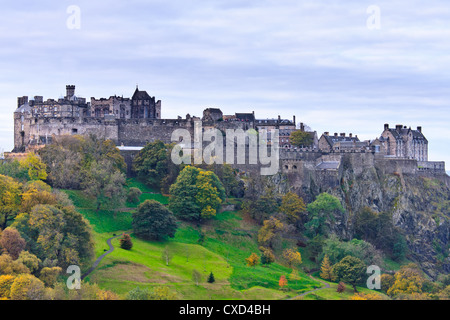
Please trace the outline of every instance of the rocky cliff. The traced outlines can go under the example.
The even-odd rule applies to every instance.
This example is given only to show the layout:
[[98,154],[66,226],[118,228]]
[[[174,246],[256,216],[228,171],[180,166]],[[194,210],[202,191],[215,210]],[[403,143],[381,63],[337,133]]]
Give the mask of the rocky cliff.
[[278,185],[279,191],[284,192],[289,189],[295,191],[309,202],[321,192],[328,192],[339,198],[346,209],[346,213],[338,217],[334,231],[342,238],[351,239],[353,235],[352,224],[355,212],[367,206],[378,212],[388,212],[392,214],[393,223],[405,236],[410,253],[409,258],[418,262],[426,273],[434,278],[439,273],[450,273],[450,258],[448,254],[450,246],[450,177],[445,174],[419,173],[411,173],[411,170],[402,170],[402,165],[397,165],[387,171],[387,166],[393,164],[380,161],[361,162],[361,158],[350,155],[342,158],[339,170],[327,172],[318,172],[306,163],[300,164],[298,172],[285,172],[270,179],[274,185]]

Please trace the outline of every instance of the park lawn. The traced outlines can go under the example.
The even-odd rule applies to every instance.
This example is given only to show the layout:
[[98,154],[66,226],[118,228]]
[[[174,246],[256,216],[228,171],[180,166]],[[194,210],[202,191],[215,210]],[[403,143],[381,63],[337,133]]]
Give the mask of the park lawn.
[[[340,293],[337,292],[337,283],[327,282],[330,284],[330,288],[325,288],[306,295],[295,300],[350,300],[353,295],[355,294],[353,289],[350,285],[346,285],[344,292]],[[371,290],[363,287],[357,287],[358,292],[366,294],[371,293],[375,293],[381,295],[383,300],[391,300],[388,296],[380,292],[375,290]]]
[[[162,242],[151,242],[138,239],[132,235],[133,247],[130,251],[121,249],[117,238],[112,241],[115,250],[104,258],[97,268],[85,280],[98,283],[101,288],[111,290],[123,296],[137,286],[142,287],[168,286],[177,293],[178,299],[284,299],[321,286],[319,282],[311,280],[306,274],[299,272],[300,279],[289,283],[287,291],[280,291],[278,285],[279,277],[284,274],[288,279],[292,270],[277,263],[266,266],[247,267],[245,260],[252,252],[259,253],[256,237],[258,226],[247,223],[239,212],[219,212],[215,218],[204,223],[201,230],[205,235],[204,241],[199,243],[200,233],[196,225],[180,222],[175,238]],[[79,211],[92,225],[95,244],[95,253],[97,257],[109,249],[106,240],[117,234],[131,232],[132,212],[121,211],[95,210],[95,201],[86,197],[81,191],[65,190]],[[166,245],[173,254],[173,259],[167,267],[161,257]],[[143,193],[141,197],[167,203],[167,197],[152,193]],[[203,281],[197,287],[192,280],[192,272],[195,268],[203,274]],[[212,284],[206,282],[207,277],[211,271],[215,276],[216,282]],[[140,183],[133,179],[128,179],[128,186],[143,187]]]

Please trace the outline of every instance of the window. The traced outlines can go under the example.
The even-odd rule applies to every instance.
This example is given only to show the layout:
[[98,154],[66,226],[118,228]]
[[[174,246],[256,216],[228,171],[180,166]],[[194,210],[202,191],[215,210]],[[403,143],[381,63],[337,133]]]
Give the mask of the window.
[[78,132],[79,131],[75,128],[72,129],[72,134],[77,134]]

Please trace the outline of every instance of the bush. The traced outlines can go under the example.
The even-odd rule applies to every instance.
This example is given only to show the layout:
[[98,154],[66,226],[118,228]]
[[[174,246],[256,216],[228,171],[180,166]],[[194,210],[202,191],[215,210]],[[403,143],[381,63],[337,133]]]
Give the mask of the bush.
[[127,197],[127,201],[131,203],[139,203],[141,194],[142,194],[141,190],[137,188],[133,187],[131,187],[128,192]]
[[122,238],[118,241],[120,241],[120,246],[122,249],[129,250],[131,249],[133,245],[130,235],[124,233]]

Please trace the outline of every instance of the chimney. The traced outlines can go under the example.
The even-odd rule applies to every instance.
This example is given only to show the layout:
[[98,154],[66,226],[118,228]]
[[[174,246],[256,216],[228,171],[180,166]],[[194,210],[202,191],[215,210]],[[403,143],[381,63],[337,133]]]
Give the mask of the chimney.
[[397,124],[396,127],[396,129],[398,132],[401,131],[401,130],[403,126],[401,124]]
[[297,116],[293,115],[293,124],[296,125],[296,117]]
[[303,123],[300,123],[300,130],[303,131],[304,131],[305,128]]
[[352,133],[351,134],[350,132],[349,137],[352,138]]
[[324,134],[325,136],[329,136],[329,132],[324,132]]
[[279,114],[278,116],[278,122],[282,121],[281,120],[281,118]]
[[422,128],[423,127],[419,126],[417,128],[417,132],[418,130],[421,134],[422,132]]
[[384,124],[384,128],[385,132],[387,130],[389,130],[389,124],[385,123],[387,124]]
[[75,94],[75,85],[66,85],[66,98],[68,99],[74,96]]
[[345,133],[340,133],[340,135],[341,137],[345,137]]
[[334,136],[337,137],[338,135],[338,133],[334,133]]

